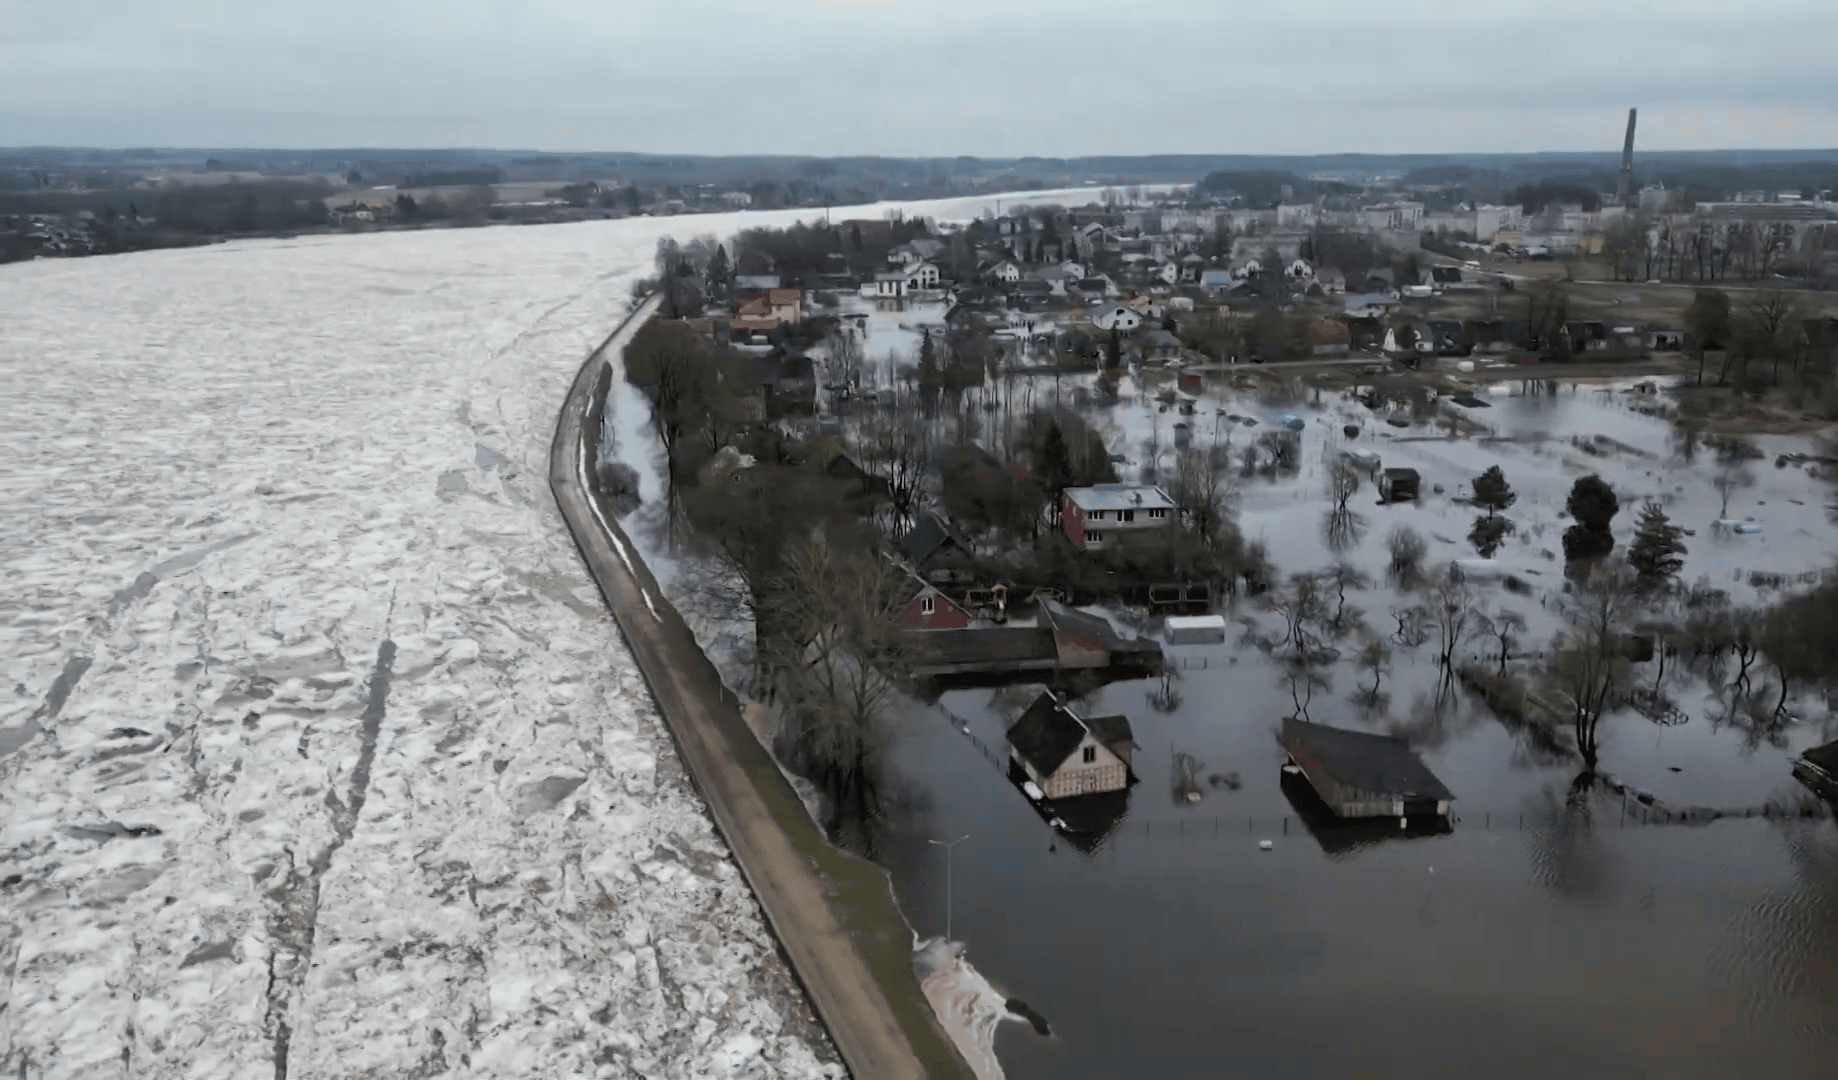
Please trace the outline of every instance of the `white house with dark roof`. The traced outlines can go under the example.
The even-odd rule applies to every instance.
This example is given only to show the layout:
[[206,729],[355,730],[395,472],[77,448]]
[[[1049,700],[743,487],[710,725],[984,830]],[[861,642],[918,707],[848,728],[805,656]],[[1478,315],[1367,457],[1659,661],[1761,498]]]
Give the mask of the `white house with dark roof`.
[[1122,790],[1132,781],[1133,733],[1126,716],[1082,717],[1064,700],[1049,690],[1043,692],[1007,732],[1011,760],[1050,800]]
[[938,287],[940,279],[940,270],[935,264],[925,261],[921,261],[906,267],[904,271],[910,290],[933,289]]
[[1014,284],[1022,278],[1022,271],[1013,261],[1004,260],[989,269],[988,276],[992,280],[1008,284]]
[[1115,543],[1120,537],[1171,527],[1179,521],[1178,506],[1164,491],[1153,485],[1108,483],[1080,488],[1066,488],[1062,495],[1060,528],[1077,549],[1086,551],[1101,550]]

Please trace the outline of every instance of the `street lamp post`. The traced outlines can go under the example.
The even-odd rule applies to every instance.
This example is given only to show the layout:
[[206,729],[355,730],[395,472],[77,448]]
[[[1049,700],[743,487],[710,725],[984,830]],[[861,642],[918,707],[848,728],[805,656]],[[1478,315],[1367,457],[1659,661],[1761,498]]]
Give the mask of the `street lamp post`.
[[970,838],[968,834],[950,841],[927,840],[928,844],[945,847],[947,852],[947,920],[946,941],[950,940],[952,925],[952,850],[955,845]]

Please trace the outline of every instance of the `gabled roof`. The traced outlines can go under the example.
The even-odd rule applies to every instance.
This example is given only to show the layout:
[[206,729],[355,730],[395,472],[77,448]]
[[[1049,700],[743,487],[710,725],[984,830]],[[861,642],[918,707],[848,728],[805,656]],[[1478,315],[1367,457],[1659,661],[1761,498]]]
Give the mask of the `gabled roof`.
[[1133,736],[1126,716],[1114,716],[1084,720],[1050,691],[1044,691],[1007,732],[1007,742],[1038,774],[1049,775],[1056,772],[1089,733],[1099,742],[1109,747],[1132,742]]
[[1286,748],[1306,747],[1315,767],[1327,771],[1334,780],[1358,790],[1400,797],[1451,800],[1454,796],[1402,739],[1335,728],[1291,718],[1284,720],[1282,740]]
[[912,529],[902,538],[899,546],[903,555],[916,565],[922,565],[942,552],[954,546],[967,555],[972,551],[969,541],[957,530],[934,514],[929,512],[920,515]]
[[1125,651],[1133,646],[1133,642],[1126,638],[1103,616],[1081,611],[1043,598],[1040,603],[1043,617],[1056,634],[1084,638],[1109,651]]

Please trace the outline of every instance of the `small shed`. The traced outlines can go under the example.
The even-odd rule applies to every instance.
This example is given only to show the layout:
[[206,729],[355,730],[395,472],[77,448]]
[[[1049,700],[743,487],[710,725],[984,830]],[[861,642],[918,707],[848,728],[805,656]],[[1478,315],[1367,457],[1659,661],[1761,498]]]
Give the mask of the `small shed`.
[[1012,760],[1049,800],[1125,789],[1133,778],[1131,768],[1135,746],[1129,721],[1125,716],[1081,717],[1065,701],[1050,691],[1044,691],[1006,733]]
[[1420,476],[1416,469],[1394,467],[1384,469],[1377,478],[1378,493],[1382,502],[1410,501],[1419,498]]
[[1213,644],[1223,643],[1226,639],[1226,624],[1224,618],[1218,615],[1198,616],[1169,616],[1163,621],[1169,644],[1180,645]]
[[1436,816],[1447,817],[1454,796],[1402,739],[1336,728],[1291,718],[1283,721],[1282,742],[1290,764],[1296,766],[1333,813],[1344,818]]

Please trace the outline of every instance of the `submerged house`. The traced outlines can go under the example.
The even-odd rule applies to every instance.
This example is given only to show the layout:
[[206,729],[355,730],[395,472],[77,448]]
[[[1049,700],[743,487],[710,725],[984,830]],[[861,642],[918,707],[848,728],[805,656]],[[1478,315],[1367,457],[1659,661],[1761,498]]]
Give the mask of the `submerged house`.
[[1418,498],[1420,490],[1420,476],[1417,470],[1409,468],[1395,467],[1384,469],[1377,477],[1378,494],[1382,502],[1410,501]]
[[1281,739],[1289,766],[1295,767],[1336,816],[1346,818],[1448,816],[1454,796],[1402,739],[1336,728],[1291,718],[1284,720]]
[[1006,734],[1012,761],[1050,799],[1123,790],[1133,780],[1132,763],[1135,746],[1129,721],[1124,715],[1082,718],[1064,700],[1049,690],[1042,693]]
[[1792,765],[1793,776],[1826,800],[1838,803],[1838,741],[1807,749]]

